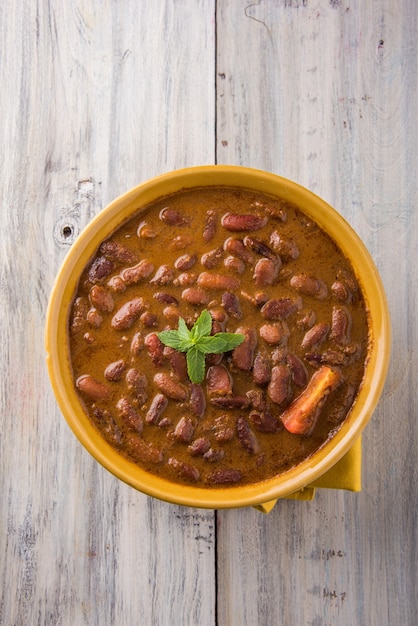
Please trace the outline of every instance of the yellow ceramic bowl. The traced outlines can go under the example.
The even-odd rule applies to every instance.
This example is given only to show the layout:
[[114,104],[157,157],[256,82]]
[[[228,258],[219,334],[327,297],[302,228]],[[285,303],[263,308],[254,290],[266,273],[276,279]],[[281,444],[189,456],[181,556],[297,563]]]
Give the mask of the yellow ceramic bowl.
[[[136,187],[115,200],[91,221],[72,246],[57,277],[50,299],[46,324],[46,345],[49,374],[60,409],[78,439],[99,463],[121,480],[144,493],[169,502],[196,507],[213,508],[228,508],[256,505],[289,495],[314,481],[332,467],[347,452],[363,430],[375,409],[385,381],[390,356],[390,324],[387,304],[381,281],[373,261],[362,242],[345,220],[324,201],[296,183],[266,172],[242,167],[221,165],[197,167],[175,171],[155,178]],[[85,413],[74,388],[70,364],[67,325],[70,305],[75,292],[80,274],[102,241],[134,212],[160,197],[188,188],[215,185],[243,187],[278,196],[297,205],[331,235],[351,261],[362,289],[369,311],[371,334],[370,350],[363,383],[353,409],[335,436],[310,458],[283,474],[256,484],[223,488],[206,488],[176,484],[150,474],[123,457],[102,438]]]

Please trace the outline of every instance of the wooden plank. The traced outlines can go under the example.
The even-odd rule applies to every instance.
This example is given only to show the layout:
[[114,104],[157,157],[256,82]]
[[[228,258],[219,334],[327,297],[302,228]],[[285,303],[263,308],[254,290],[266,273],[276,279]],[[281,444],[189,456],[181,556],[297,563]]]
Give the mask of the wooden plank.
[[249,2],[224,0],[218,3],[217,24],[218,162],[236,163],[270,170],[300,182],[331,203],[353,224],[375,259],[387,290],[395,338],[391,366],[383,397],[363,439],[363,490],[361,494],[319,491],[312,503],[281,501],[267,517],[250,509],[218,512],[218,620],[223,626],[239,624],[386,625],[416,623],[417,569],[417,466],[415,461],[418,435],[416,418],[417,356],[416,287],[411,269],[418,261],[416,154],[417,138],[417,5],[411,0],[395,6],[388,0],[378,3],[369,0],[360,3],[289,0]]
[[1,180],[0,279],[2,299],[0,333],[3,368],[0,399],[1,431],[0,484],[0,624],[98,624],[214,624],[215,604],[214,513],[168,505],[135,492],[104,471],[79,445],[58,411],[46,374],[43,329],[47,300],[58,267],[78,232],[111,199],[147,178],[175,168],[214,161],[214,0],[98,2],[56,3],[18,3],[6,0],[0,6],[0,111]]

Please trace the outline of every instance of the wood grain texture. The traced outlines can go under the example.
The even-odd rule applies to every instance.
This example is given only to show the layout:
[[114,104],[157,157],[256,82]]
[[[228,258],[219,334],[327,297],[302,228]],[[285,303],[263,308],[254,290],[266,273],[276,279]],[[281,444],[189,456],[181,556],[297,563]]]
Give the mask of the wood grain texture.
[[159,173],[182,166],[214,162],[214,7],[212,1],[154,2],[60,2],[16,3],[7,0],[0,5],[1,149],[1,318],[0,333],[3,368],[1,380],[0,535],[0,624],[7,626],[55,625],[214,624],[215,615],[214,513],[172,506],[143,496],[113,478],[82,450],[57,409],[46,374],[43,329],[47,301],[58,267],[78,232],[109,201],[133,185]]
[[388,293],[394,335],[392,363],[383,397],[364,437],[363,492],[358,495],[319,491],[314,503],[282,502],[264,519],[252,511],[229,511],[218,513],[219,620],[223,624],[387,625],[416,623],[417,571],[417,430],[416,413],[417,363],[417,322],[413,312],[418,296],[412,270],[418,250],[416,201],[417,197],[417,8],[414,2],[403,3],[401,12],[389,1],[356,3],[285,0],[276,2],[222,2],[218,12],[218,160],[256,166],[297,180],[335,206],[353,225],[373,255]]
[[[416,626],[418,483],[417,463],[418,307],[414,267],[418,261],[417,175],[417,12],[416,2],[321,0],[122,0],[20,3],[4,0],[0,5],[0,295],[0,340],[3,369],[0,385],[0,625],[231,626],[257,625],[366,626]],[[58,410],[46,375],[43,330],[47,301],[58,267],[80,230],[114,197],[149,177],[179,167],[216,162],[241,164],[270,170],[302,183],[336,207],[355,227],[376,261],[388,294],[394,334],[392,361],[383,397],[363,437],[363,492],[356,494],[319,490],[313,502],[281,501],[267,517],[251,509],[212,512],[169,505],[139,494],[107,473],[80,447]]]

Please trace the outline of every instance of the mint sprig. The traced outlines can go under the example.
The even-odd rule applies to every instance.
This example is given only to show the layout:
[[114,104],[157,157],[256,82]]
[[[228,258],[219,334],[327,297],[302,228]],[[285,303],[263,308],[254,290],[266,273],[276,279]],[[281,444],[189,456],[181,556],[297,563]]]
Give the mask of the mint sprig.
[[232,333],[220,332],[210,336],[212,325],[212,318],[209,312],[205,309],[201,313],[192,328],[189,330],[184,319],[179,317],[178,328],[175,330],[169,330],[158,333],[158,337],[163,344],[186,354],[187,367],[190,380],[194,383],[201,383],[205,374],[205,354],[219,354],[232,350],[244,341],[244,335],[239,333]]

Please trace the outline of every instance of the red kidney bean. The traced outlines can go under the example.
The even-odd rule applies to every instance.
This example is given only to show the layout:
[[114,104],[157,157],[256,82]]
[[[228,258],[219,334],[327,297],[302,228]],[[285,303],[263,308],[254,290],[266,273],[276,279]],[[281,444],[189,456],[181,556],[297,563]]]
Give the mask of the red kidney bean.
[[234,484],[240,482],[242,479],[242,474],[239,469],[227,468],[223,468],[225,469],[220,469],[208,475],[207,479],[209,483],[218,485],[229,484]]
[[156,272],[153,278],[148,282],[153,285],[163,286],[168,285],[172,283],[175,276],[175,271],[168,266],[164,264],[159,267]]
[[165,207],[160,211],[159,216],[160,220],[166,224],[170,226],[183,226],[189,223],[189,219],[182,215],[180,212],[170,208],[171,207]]
[[188,247],[192,244],[193,240],[193,236],[190,234],[184,233],[184,234],[174,237],[171,242],[169,247],[174,250],[182,250]]
[[92,283],[96,283],[101,282],[105,278],[113,271],[115,267],[114,263],[105,257],[102,256],[95,259],[90,267],[88,274],[89,281]]
[[230,237],[225,240],[224,245],[224,249],[228,252],[242,261],[247,264],[252,264],[254,259],[252,253],[246,248],[242,239],[238,239],[233,237]]
[[206,288],[212,290],[234,290],[238,288],[240,284],[239,279],[229,275],[218,274],[209,272],[203,272],[198,276],[197,283],[199,287]]
[[79,390],[84,394],[95,400],[103,400],[108,397],[110,392],[108,387],[95,379],[90,375],[81,375],[76,381],[76,385]]
[[192,418],[183,416],[181,417],[176,426],[174,432],[174,438],[183,443],[190,443],[193,437],[194,432],[195,428],[195,423]]
[[97,407],[94,407],[92,412],[96,422],[106,435],[106,439],[111,439],[114,443],[119,444],[122,440],[122,435],[121,431],[116,423],[114,419],[107,410],[103,410]]
[[159,421],[163,412],[166,408],[168,404],[168,400],[166,396],[158,392],[153,398],[150,406],[145,416],[145,421],[148,423],[157,424]]
[[[207,354],[206,357],[206,363],[207,367],[221,364],[223,361],[223,354],[217,354],[213,353],[211,354]],[[211,333],[212,335],[216,333],[217,332],[222,332],[222,328],[218,328],[218,323],[214,322],[212,327],[212,331]]]
[[361,349],[358,345],[354,344],[353,345],[347,346],[343,349],[338,350],[330,349],[326,350],[322,353],[307,353],[305,356],[305,360],[314,366],[319,366],[320,364],[324,364],[332,366],[338,366],[345,367],[359,358],[361,353]]
[[242,316],[242,312],[240,302],[238,297],[232,292],[223,292],[221,299],[221,303],[227,314],[231,317],[239,320]]
[[143,221],[139,225],[137,229],[137,235],[139,238],[146,239],[152,239],[156,238],[157,234],[157,233],[150,225]]
[[140,372],[135,368],[130,368],[126,374],[126,383],[129,390],[135,393],[135,395],[140,402],[143,403],[147,400],[147,394],[146,390],[148,383],[146,375]]
[[121,271],[120,275],[125,284],[128,285],[135,284],[147,278],[151,275],[154,270],[154,266],[153,263],[145,259],[143,259],[138,263],[134,266],[125,268]]
[[200,418],[204,417],[206,406],[206,397],[203,389],[201,385],[199,384],[192,383],[190,387],[190,408],[194,415]]
[[100,328],[101,325],[103,321],[103,319],[99,312],[93,307],[94,308],[90,308],[87,314],[86,319],[89,325],[95,328]]
[[174,266],[177,270],[184,271],[191,269],[195,264],[197,260],[197,258],[196,254],[183,254],[182,256],[178,257],[174,263]]
[[305,349],[310,349],[315,346],[321,344],[326,338],[328,334],[329,330],[329,325],[321,322],[316,324],[310,329],[306,332],[302,340],[301,346]]
[[233,256],[229,256],[224,259],[224,266],[229,270],[235,272],[239,274],[243,274],[245,270],[245,265],[242,260]]
[[345,417],[351,405],[353,404],[356,392],[355,387],[347,382],[342,383],[343,387],[338,393],[338,403],[331,410],[327,411],[327,420],[331,423],[335,425],[339,424]]
[[270,381],[271,375],[271,365],[269,359],[264,355],[260,352],[258,352],[255,357],[253,365],[253,379],[254,383],[262,387],[267,386]]
[[182,291],[182,299],[190,304],[195,305],[203,305],[208,304],[209,300],[210,300],[210,296],[205,290],[198,287],[189,287]]
[[291,287],[301,294],[314,297],[319,300],[325,300],[328,296],[328,289],[326,284],[320,279],[316,277],[303,274],[295,274],[290,280]]
[[114,305],[114,301],[112,295],[107,291],[105,287],[96,284],[90,289],[89,296],[91,302],[94,307],[98,310],[102,312],[112,312]]
[[267,301],[261,308],[261,313],[263,318],[270,321],[279,320],[284,320],[296,312],[301,310],[302,306],[302,301],[300,297],[296,298],[282,297],[284,298],[272,299]]
[[270,345],[274,345],[285,344],[290,336],[290,332],[288,327],[285,322],[277,322],[275,323],[265,324],[260,327],[259,332],[260,335],[263,340]]
[[186,387],[170,375],[163,372],[159,372],[154,375],[154,380],[153,378],[155,384],[163,394],[170,398],[178,401],[182,401],[186,400],[188,395],[188,391]]
[[107,283],[107,286],[115,292],[120,293],[124,292],[126,289],[126,285],[120,276],[118,275],[119,276],[115,276],[111,277]]
[[222,226],[227,230],[236,232],[249,231],[255,231],[264,227],[268,220],[267,216],[259,216],[251,214],[241,214],[227,213],[222,217],[221,222]]
[[121,379],[126,369],[126,365],[123,359],[120,359],[116,361],[111,363],[105,368],[104,373],[105,378],[109,381],[113,382],[117,381]]
[[195,283],[197,279],[197,275],[193,273],[188,272],[184,272],[180,274],[173,280],[173,284],[176,286],[186,286],[191,285]]
[[254,357],[254,352],[257,345],[257,333],[255,328],[245,327],[238,327],[235,333],[244,334],[244,341],[232,351],[232,359],[235,366],[239,369],[245,371],[250,371],[253,365]]
[[188,447],[188,452],[193,456],[201,456],[209,450],[210,446],[210,442],[206,437],[201,437],[194,440]]
[[329,338],[338,344],[344,345],[348,343],[350,339],[351,326],[352,324],[351,316],[347,308],[343,306],[334,306],[332,312],[332,317],[331,330]]
[[304,364],[300,358],[294,354],[289,352],[286,355],[285,359],[291,373],[292,379],[295,385],[303,389],[306,385],[308,380],[308,373],[306,368]]
[[133,336],[131,341],[130,348],[130,352],[132,356],[138,356],[143,349],[144,347],[144,343],[143,338],[140,332],[136,332]]
[[149,311],[144,311],[146,312],[142,313],[139,319],[145,328],[150,328],[154,327],[158,325],[158,317],[156,314],[152,313]]
[[249,416],[249,420],[256,430],[262,433],[270,434],[274,434],[280,432],[283,427],[281,422],[275,417],[273,415],[268,406],[263,410],[259,411],[255,410],[250,412]]
[[210,449],[203,454],[203,459],[208,462],[214,462],[212,463],[218,462],[224,459],[225,455],[225,451],[221,448],[208,448]]
[[226,395],[232,393],[232,377],[226,368],[222,365],[214,365],[209,367],[206,373],[206,383],[207,393],[209,396],[218,395]]
[[263,258],[258,260],[254,268],[253,278],[256,285],[260,287],[261,286],[272,285],[277,279],[279,274],[280,266],[280,262],[276,259],[274,260],[266,258]]
[[200,261],[202,265],[208,269],[212,269],[218,265],[219,265],[222,259],[223,253],[223,248],[217,248],[203,254]]
[[267,405],[264,393],[261,389],[251,389],[246,392],[246,396],[247,396],[250,402],[251,407],[256,410],[261,411],[265,409]]
[[124,303],[119,309],[113,317],[111,323],[112,328],[119,330],[125,330],[131,327],[135,321],[145,309],[145,304],[143,298],[139,297]]
[[284,206],[271,205],[267,205],[263,207],[266,214],[275,219],[283,223],[287,222],[287,214],[286,210]]
[[71,325],[71,330],[74,334],[80,332],[84,328],[89,307],[88,303],[86,299],[82,297],[79,297],[74,301],[72,318]]
[[153,294],[153,298],[157,300],[159,302],[165,304],[173,304],[177,305],[178,301],[176,297],[168,293],[162,292],[156,292]]
[[170,347],[165,346],[163,350],[164,356],[166,356],[169,362],[173,372],[180,382],[184,382],[188,381],[187,365],[185,353],[180,352]]
[[341,281],[335,281],[331,286],[331,292],[334,298],[339,301],[346,304],[350,303],[352,299],[352,293],[348,288],[346,284]]
[[[215,331],[218,332],[221,330],[224,330],[224,324],[226,323],[227,319],[227,315],[224,309],[220,307],[213,307],[209,309],[209,312],[212,318],[213,322],[213,323],[217,323],[220,325],[216,328],[219,328]],[[212,330],[212,334],[214,334],[213,329]]]
[[237,423],[237,430],[238,438],[242,446],[250,453],[254,454],[259,452],[259,444],[256,436],[250,427],[246,419],[242,416],[239,416]]
[[240,409],[249,407],[250,401],[247,396],[243,396],[225,395],[226,396],[214,397],[210,398],[211,404],[223,409]]
[[169,305],[166,307],[164,307],[163,311],[163,315],[167,320],[170,323],[174,325],[178,323],[178,320],[180,316],[180,312],[177,306],[175,305]]
[[214,237],[216,233],[217,229],[216,215],[214,211],[208,210],[206,214],[205,222],[203,232],[203,241],[207,242],[211,241]]
[[286,358],[288,351],[288,350],[287,346],[276,346],[272,351],[270,356],[272,364],[274,365],[283,364],[286,362]]
[[271,378],[267,391],[269,398],[276,404],[282,405],[288,402],[290,391],[290,372],[288,366],[279,364],[274,366],[272,369]]
[[269,259],[277,261],[278,264],[280,264],[280,260],[277,256],[266,243],[253,237],[249,236],[245,236],[243,240],[244,245],[249,249],[256,253],[265,257]]
[[161,451],[153,445],[144,441],[140,436],[133,435],[127,439],[126,444],[127,448],[134,458],[138,459],[140,461],[147,463],[157,464],[163,462],[163,456]]
[[137,257],[135,253],[130,250],[122,244],[114,241],[107,241],[102,243],[100,247],[100,251],[108,260],[122,264],[133,263],[137,262]]
[[196,467],[174,458],[175,457],[170,457],[167,462],[170,467],[174,470],[176,474],[186,481],[193,482],[198,482],[200,479],[200,475],[199,471]]
[[355,278],[351,273],[346,270],[339,269],[337,273],[337,280],[341,281],[353,295],[358,291],[358,284]]
[[141,433],[143,429],[143,421],[141,416],[130,403],[126,398],[122,397],[117,402],[116,406],[119,416],[127,426],[131,429]]
[[159,428],[164,429],[171,427],[172,423],[171,419],[167,417],[164,417],[159,421],[158,426]]
[[229,441],[233,439],[235,435],[235,418],[233,418],[231,414],[223,414],[215,419],[213,425],[211,425],[211,430],[215,438],[219,442],[225,442]]
[[283,261],[288,262],[292,260],[296,260],[299,256],[300,252],[298,246],[290,239],[286,238],[276,231],[273,231],[270,237],[270,243],[273,247],[275,251],[279,254]]
[[155,332],[153,332],[146,335],[144,339],[144,344],[146,348],[154,366],[156,367],[161,366],[164,362],[164,356],[163,352],[164,350],[164,346]]
[[345,367],[355,360],[358,355],[356,352],[347,352],[346,349],[328,349],[323,352],[320,356],[320,363],[325,365]]

